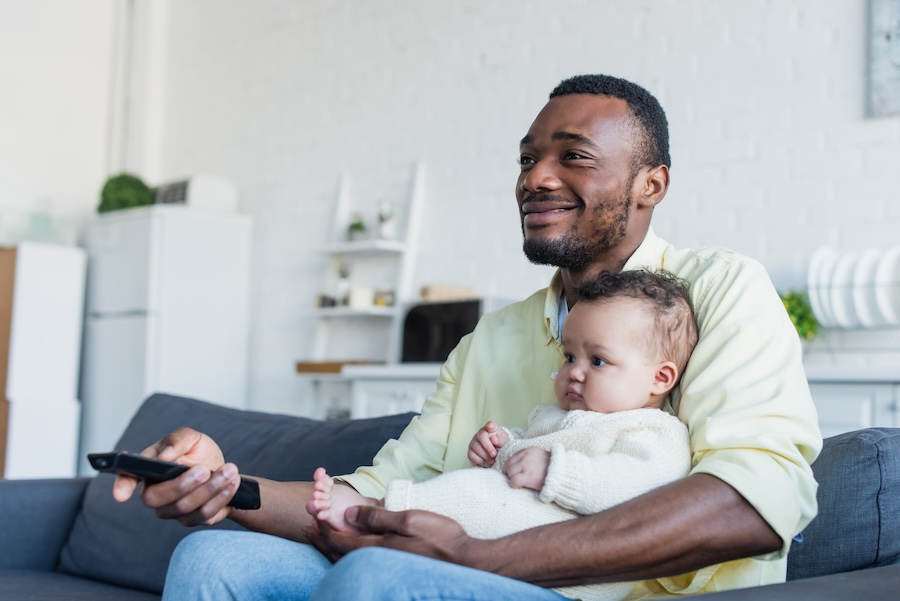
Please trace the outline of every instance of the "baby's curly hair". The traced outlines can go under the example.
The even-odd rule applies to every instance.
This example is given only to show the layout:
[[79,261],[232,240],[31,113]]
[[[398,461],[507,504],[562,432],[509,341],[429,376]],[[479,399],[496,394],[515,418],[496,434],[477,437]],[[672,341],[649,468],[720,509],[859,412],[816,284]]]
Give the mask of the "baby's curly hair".
[[621,297],[633,298],[642,302],[654,320],[655,328],[647,333],[647,349],[656,351],[661,358],[673,361],[682,373],[698,340],[698,328],[687,283],[666,271],[631,270],[619,272],[603,272],[595,279],[585,283],[577,289],[580,302],[592,302]]

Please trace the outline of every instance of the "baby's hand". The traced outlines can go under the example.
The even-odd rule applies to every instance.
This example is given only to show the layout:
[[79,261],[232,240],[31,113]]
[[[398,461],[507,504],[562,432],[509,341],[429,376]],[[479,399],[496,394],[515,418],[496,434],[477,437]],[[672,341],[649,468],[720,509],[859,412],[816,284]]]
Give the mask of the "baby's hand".
[[503,465],[503,472],[508,476],[511,488],[525,488],[537,491],[542,489],[546,478],[550,462],[550,453],[542,448],[530,447],[517,452]]
[[468,455],[469,460],[473,465],[487,468],[493,466],[499,449],[509,441],[509,436],[492,421],[488,421],[475,435],[470,444]]

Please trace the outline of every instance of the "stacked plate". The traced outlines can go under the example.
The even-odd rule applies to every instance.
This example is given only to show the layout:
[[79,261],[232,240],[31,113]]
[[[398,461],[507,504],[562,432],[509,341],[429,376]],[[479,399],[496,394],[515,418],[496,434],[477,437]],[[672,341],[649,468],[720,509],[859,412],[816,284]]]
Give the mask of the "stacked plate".
[[900,325],[900,247],[892,247],[885,250],[871,249],[862,252],[840,253],[830,247],[819,248],[813,255],[808,270],[808,288],[810,304],[817,319],[823,327],[856,328],[871,328]]

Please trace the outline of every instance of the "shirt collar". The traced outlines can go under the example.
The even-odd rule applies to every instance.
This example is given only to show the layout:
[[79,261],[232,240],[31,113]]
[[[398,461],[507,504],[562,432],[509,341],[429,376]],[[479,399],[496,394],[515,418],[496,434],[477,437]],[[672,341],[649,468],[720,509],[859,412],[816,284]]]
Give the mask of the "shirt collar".
[[547,344],[559,340],[560,320],[560,302],[562,298],[563,290],[562,278],[559,270],[557,269],[552,278],[549,286],[546,290],[544,309],[544,313],[546,326]]
[[[558,269],[554,274],[546,293],[544,311],[547,339],[547,344],[554,341],[558,342],[561,337],[561,327],[566,315],[562,314],[561,300],[563,300],[563,289],[561,273]],[[631,270],[646,267],[654,269],[664,267],[663,260],[667,243],[657,237],[652,227],[649,227],[646,236],[640,245],[625,263],[623,270]]]
[[656,269],[665,267],[662,264],[666,249],[669,245],[657,236],[651,225],[648,229],[646,236],[640,245],[626,262],[622,271],[644,268]]

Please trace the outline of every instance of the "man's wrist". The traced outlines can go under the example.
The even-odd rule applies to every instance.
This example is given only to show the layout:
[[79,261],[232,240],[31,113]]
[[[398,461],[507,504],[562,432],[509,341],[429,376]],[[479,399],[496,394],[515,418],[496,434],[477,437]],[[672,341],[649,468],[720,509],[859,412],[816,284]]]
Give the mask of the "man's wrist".
[[460,548],[460,554],[457,559],[457,563],[464,566],[489,572],[495,572],[497,566],[494,563],[502,553],[500,549],[495,549],[496,545],[496,539],[481,539],[468,537],[466,541]]

